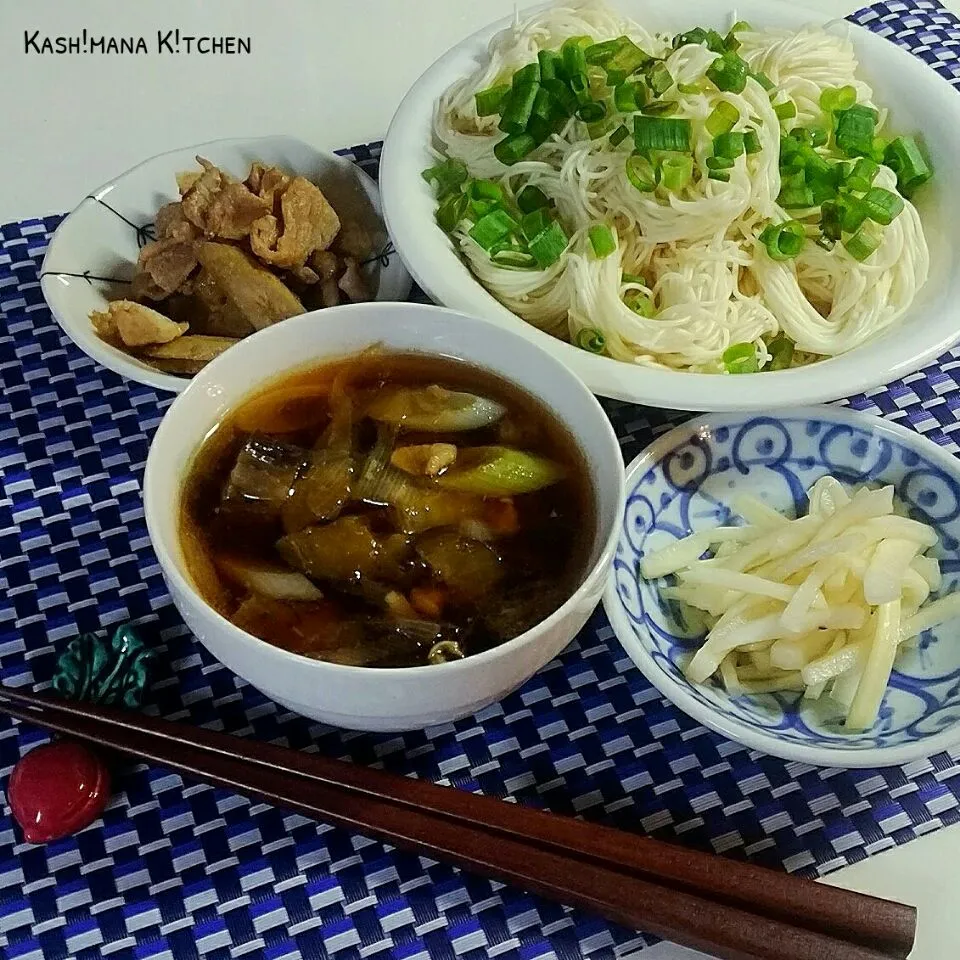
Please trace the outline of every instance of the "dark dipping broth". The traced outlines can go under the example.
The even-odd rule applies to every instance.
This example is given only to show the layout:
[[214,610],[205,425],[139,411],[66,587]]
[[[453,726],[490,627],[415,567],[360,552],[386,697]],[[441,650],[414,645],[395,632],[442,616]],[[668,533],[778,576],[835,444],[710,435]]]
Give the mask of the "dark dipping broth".
[[316,659],[356,666],[397,667],[442,663],[492,648],[526,631],[555,611],[582,583],[595,535],[595,502],[588,467],[573,437],[538,400],[490,373],[448,358],[370,350],[356,356],[290,374],[241,404],[207,438],[190,466],[181,503],[180,536],[187,567],[204,600],[241,629],[284,649]]

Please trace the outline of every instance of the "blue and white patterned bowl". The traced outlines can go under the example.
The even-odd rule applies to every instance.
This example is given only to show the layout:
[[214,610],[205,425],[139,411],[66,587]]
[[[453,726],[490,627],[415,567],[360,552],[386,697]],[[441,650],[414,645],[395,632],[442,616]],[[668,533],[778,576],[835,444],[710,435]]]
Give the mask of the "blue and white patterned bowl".
[[827,472],[848,483],[894,484],[897,497],[913,517],[935,526],[941,540],[931,553],[940,559],[944,579],[940,595],[957,590],[960,577],[960,461],[921,435],[868,414],[826,407],[796,409],[772,416],[714,414],[694,419],[658,438],[628,467],[626,508],[611,578],[604,597],[605,610],[621,643],[633,661],[668,700],[712,730],[767,754],[824,766],[871,767],[899,764],[932,754],[960,741],[960,622],[954,621],[923,633],[916,647],[900,652],[875,728],[857,735],[843,732],[841,710],[827,697],[805,702],[799,693],[731,697],[717,682],[699,686],[686,681],[681,669],[697,641],[676,603],[660,596],[664,580],[646,582],[636,574],[642,557],[692,532],[735,521],[728,506],[736,493],[746,492],[791,515],[806,512],[806,489]]

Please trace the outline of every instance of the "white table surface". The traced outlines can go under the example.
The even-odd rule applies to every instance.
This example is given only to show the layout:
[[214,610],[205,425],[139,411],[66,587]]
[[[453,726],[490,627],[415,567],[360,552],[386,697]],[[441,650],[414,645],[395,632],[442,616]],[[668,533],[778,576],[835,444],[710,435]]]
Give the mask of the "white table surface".
[[[381,139],[404,91],[430,62],[466,35],[513,10],[513,0],[289,0],[273,5],[255,0],[167,0],[150,4],[125,0],[35,0],[31,3],[0,0],[0,89],[4,90],[0,159],[0,223],[68,210],[93,188],[142,159],[176,147],[223,137],[290,134],[330,149]],[[919,936],[912,960],[955,960],[959,955],[955,901],[960,890],[960,827],[945,829],[832,874],[826,882],[911,903],[920,907]],[[24,32],[46,36],[81,36],[85,27],[90,36],[144,37],[150,53],[137,55],[45,55],[25,52]],[[179,27],[182,35],[249,36],[250,55],[160,55],[156,35]],[[837,18],[863,5],[847,0],[805,0],[805,5]],[[677,960],[701,956],[666,943],[642,953],[644,960]],[[960,0],[946,0],[946,6],[960,13]]]

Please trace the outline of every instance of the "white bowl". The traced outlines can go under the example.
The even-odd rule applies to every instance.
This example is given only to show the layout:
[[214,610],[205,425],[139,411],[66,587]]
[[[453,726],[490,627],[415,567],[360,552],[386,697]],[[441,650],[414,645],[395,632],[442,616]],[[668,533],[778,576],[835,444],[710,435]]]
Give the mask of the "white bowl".
[[835,407],[789,409],[773,415],[713,414],[693,419],[656,439],[627,469],[627,501],[611,578],[604,594],[604,607],[620,643],[645,676],[670,702],[709,728],[749,747],[781,758],[834,767],[875,767],[903,764],[960,744],[960,648],[955,619],[923,632],[915,645],[899,652],[875,725],[864,732],[846,732],[842,727],[842,708],[827,696],[808,701],[798,693],[731,696],[720,683],[690,684],[682,670],[698,640],[676,605],[660,594],[665,580],[643,580],[636,574],[642,558],[687,534],[731,522],[731,502],[740,493],[755,495],[783,513],[800,514],[806,511],[806,490],[826,473],[850,484],[894,485],[896,498],[914,519],[932,525],[940,539],[930,553],[940,560],[944,580],[935,597],[960,590],[960,461],[921,434],[869,414]]
[[[172,598],[189,627],[214,656],[271,698],[300,714],[342,727],[380,732],[416,729],[468,715],[511,692],[571,642],[598,603],[609,572],[624,503],[623,464],[617,438],[600,405],[579,380],[555,360],[525,340],[484,321],[430,306],[409,304],[354,304],[323,311],[322,323],[314,313],[292,318],[245,339],[201,371],[169,408],[153,440],[146,465],[144,497],[147,527]],[[377,341],[399,351],[416,351],[463,359],[495,373],[537,396],[570,430],[591,464],[596,500],[596,530],[588,570],[581,585],[565,604],[539,625],[511,641],[456,662],[403,669],[387,669],[341,666],[303,658],[249,635],[212,610],[198,594],[185,569],[177,528],[181,486],[193,454],[213,426],[244,397],[289,369],[359,351]]]
[[[903,376],[931,361],[960,339],[960,169],[953,160],[960,155],[960,99],[950,85],[925,63],[883,38],[845,21],[832,21],[829,29],[848,34],[856,49],[864,78],[874,85],[879,102],[891,108],[893,129],[923,133],[937,170],[934,184],[921,192],[919,206],[933,255],[929,280],[912,306],[893,328],[850,353],[803,368],[757,375],[719,376],[652,369],[593,355],[540,331],[519,319],[485,290],[466,267],[434,219],[435,200],[419,173],[434,161],[430,152],[432,119],[436,100],[454,81],[466,77],[484,57],[491,37],[511,22],[507,18],[481,30],[450,50],[425,71],[403,99],[388,130],[381,159],[380,182],[387,225],[400,253],[417,283],[438,303],[492,320],[539,345],[577,373],[595,393],[623,400],[680,410],[751,410],[824,401],[861,392]],[[652,0],[611,0],[617,9],[651,29],[672,34],[696,25],[728,29],[732,12],[757,27],[795,28],[824,22],[824,14],[773,0],[677,0],[671,4]]]
[[377,300],[405,300],[412,282],[399,257],[394,253],[382,221],[379,192],[375,181],[354,163],[288,136],[213,141],[168,152],[148,159],[88,194],[55,230],[42,265],[41,288],[52,313],[72,341],[88,355],[123,377],[166,391],[181,392],[190,378],[163,373],[97,337],[89,319],[90,312],[105,310],[108,301],[122,297],[135,269],[139,249],[153,237],[153,220],[159,207],[178,198],[175,173],[195,169],[198,153],[232,175],[245,179],[254,160],[276,165],[304,176],[320,186],[342,218],[358,220],[376,240],[380,256],[363,267]]

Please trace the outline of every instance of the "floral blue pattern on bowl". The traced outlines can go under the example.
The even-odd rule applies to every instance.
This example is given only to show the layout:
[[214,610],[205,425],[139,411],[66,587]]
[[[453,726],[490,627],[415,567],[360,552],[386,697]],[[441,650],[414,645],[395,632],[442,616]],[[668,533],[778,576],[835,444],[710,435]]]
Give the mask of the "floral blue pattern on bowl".
[[930,755],[960,740],[960,623],[953,621],[923,633],[914,647],[900,650],[875,728],[855,735],[843,731],[841,709],[827,697],[804,701],[800,692],[731,697],[718,681],[693,686],[681,672],[699,638],[678,604],[660,595],[666,580],[646,581],[637,576],[641,558],[694,531],[740,521],[728,506],[736,493],[749,493],[790,516],[806,513],[806,490],[825,473],[850,484],[895,485],[895,497],[910,516],[935,527],[941,542],[929,552],[940,560],[944,585],[932,598],[957,590],[960,579],[960,461],[925,437],[870,415],[839,408],[808,408],[761,416],[717,413],[692,420],[656,440],[628,468],[626,509],[611,580],[604,598],[605,608],[624,649],[664,696],[706,726],[748,746],[781,757],[830,766],[883,766]]

